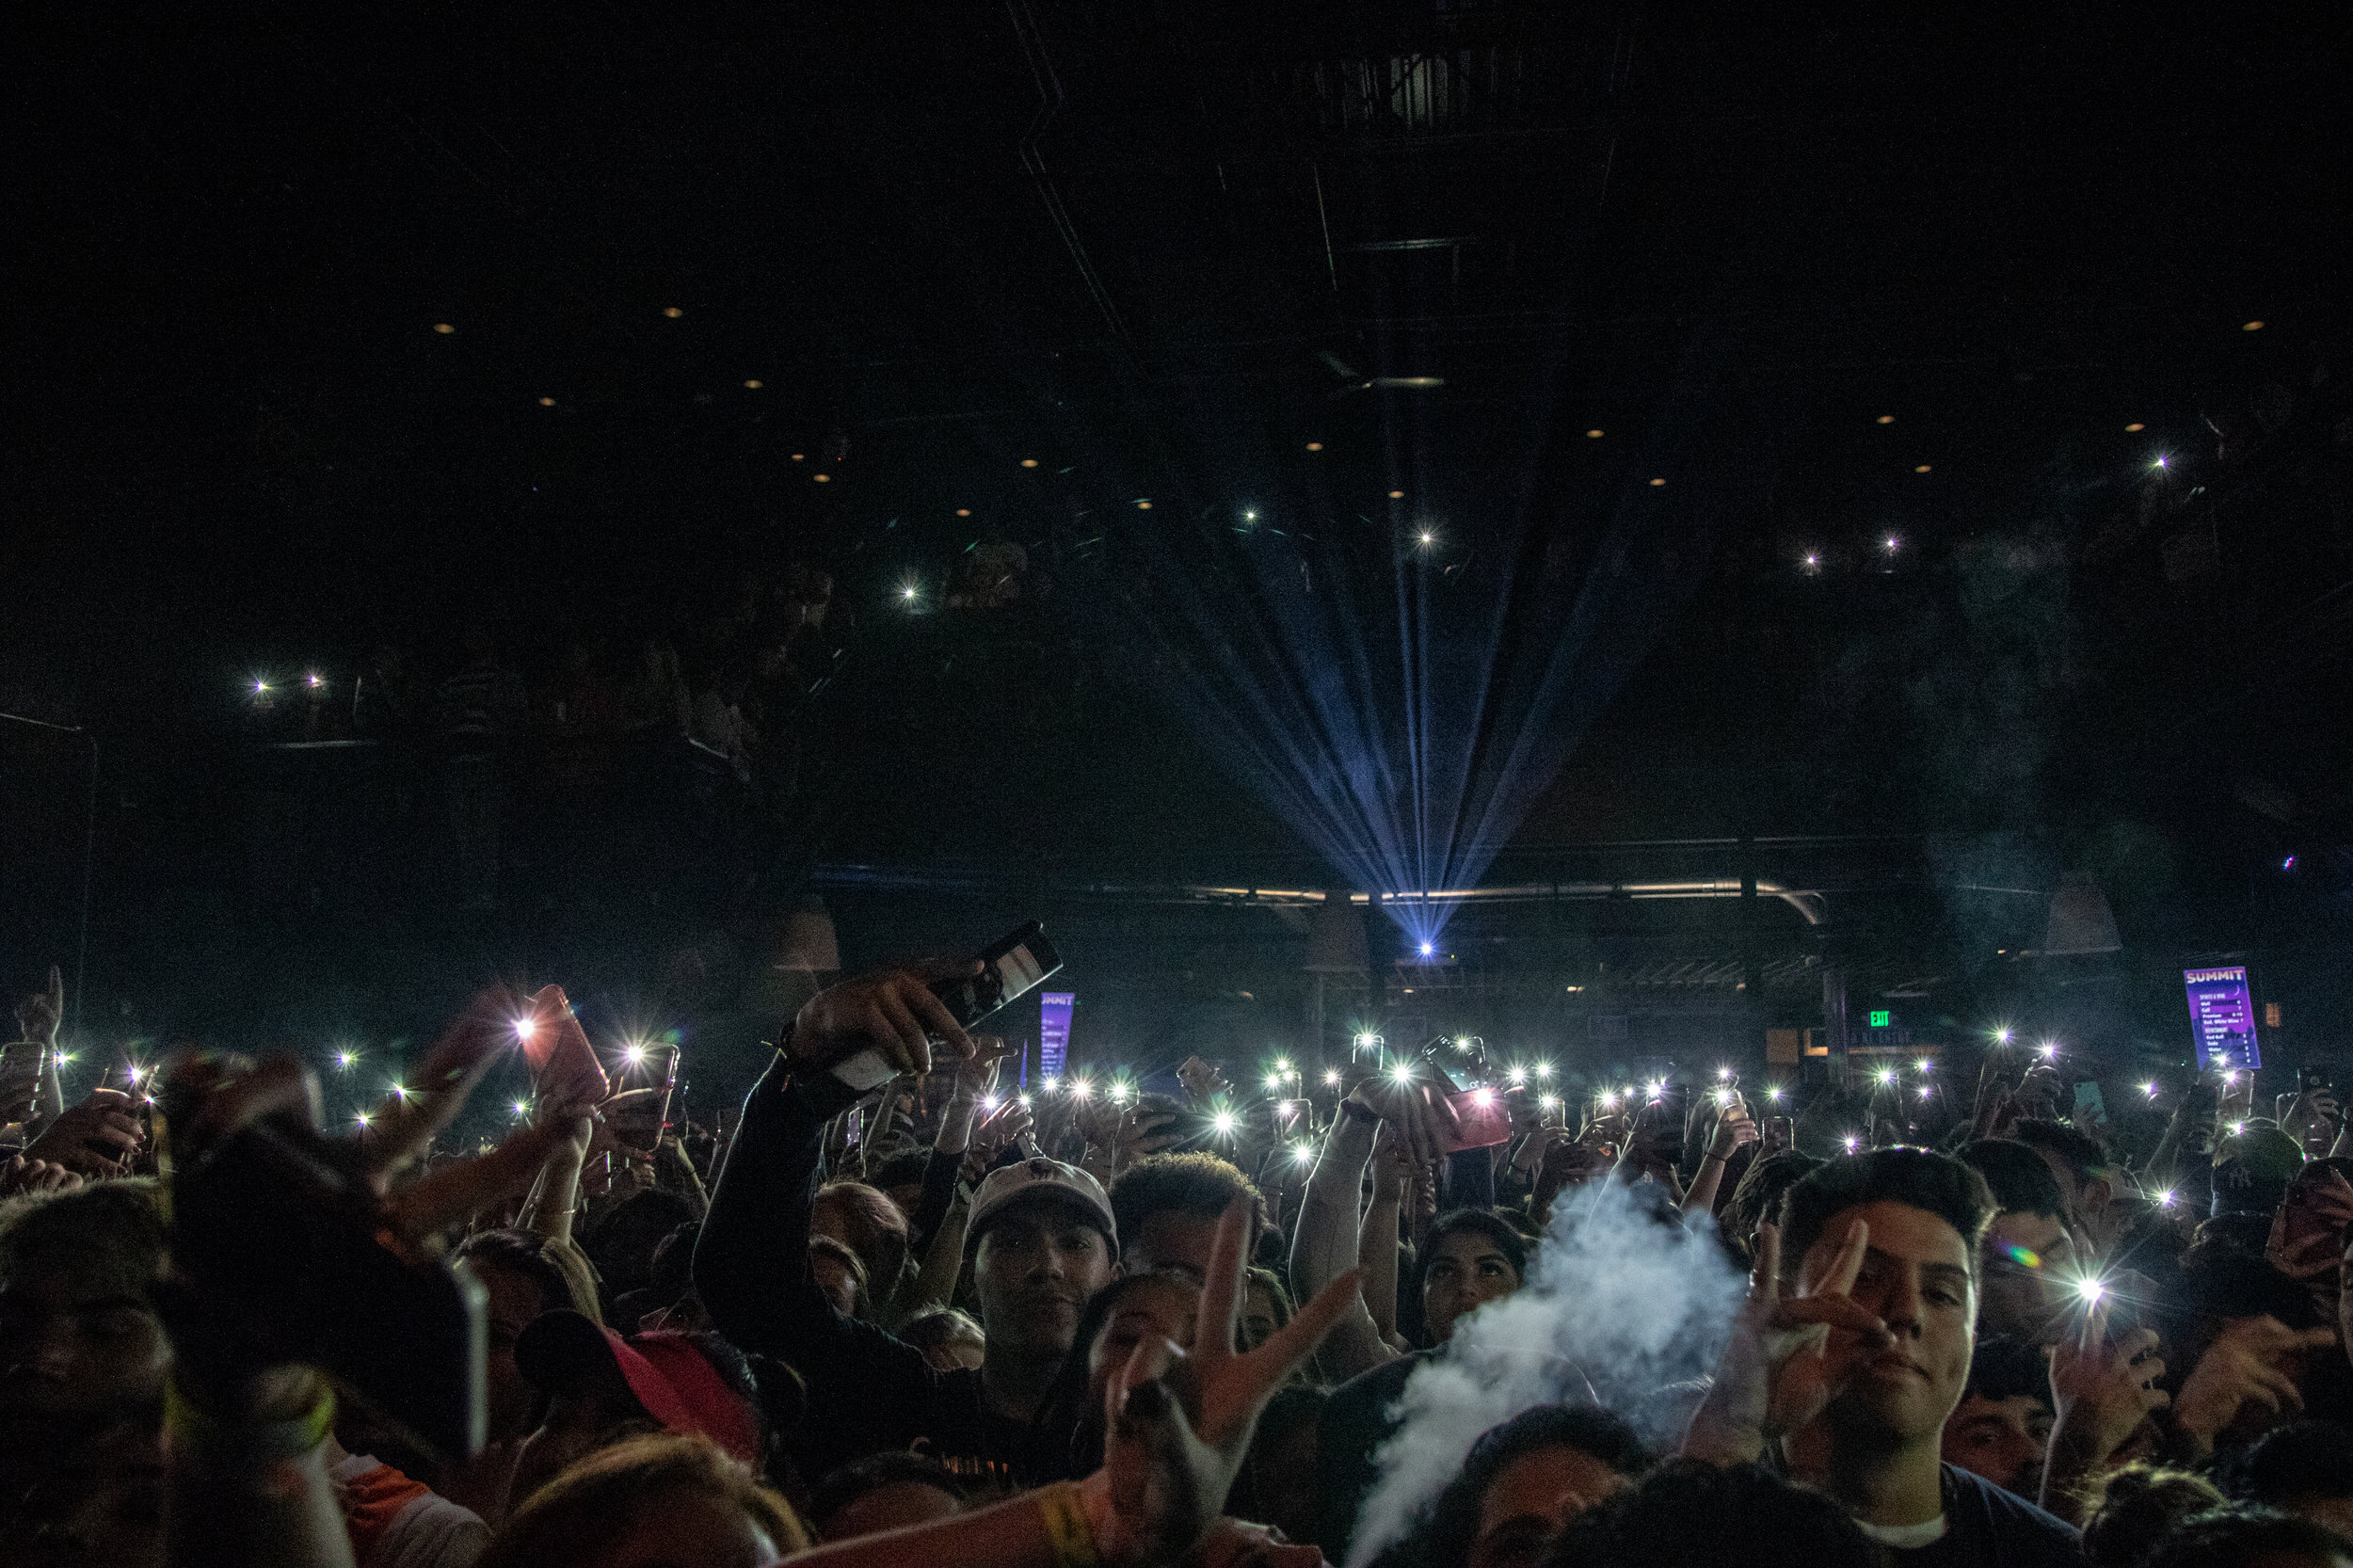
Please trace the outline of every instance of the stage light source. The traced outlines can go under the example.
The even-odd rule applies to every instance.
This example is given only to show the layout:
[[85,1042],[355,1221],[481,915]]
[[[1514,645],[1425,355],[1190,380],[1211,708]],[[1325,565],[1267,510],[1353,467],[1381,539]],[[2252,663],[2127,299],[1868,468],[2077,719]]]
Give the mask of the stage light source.
[[960,507],[955,509],[955,515],[961,518],[968,518],[971,514],[970,508],[965,507]]
[[1153,503],[1148,499],[1138,499],[1135,504],[1137,509],[1151,509]]
[[819,472],[812,475],[812,481],[816,483],[829,483],[830,475],[824,472]]
[[1434,955],[1434,943],[1428,941],[1423,941],[1418,946],[1418,951],[1421,956],[1427,957]]

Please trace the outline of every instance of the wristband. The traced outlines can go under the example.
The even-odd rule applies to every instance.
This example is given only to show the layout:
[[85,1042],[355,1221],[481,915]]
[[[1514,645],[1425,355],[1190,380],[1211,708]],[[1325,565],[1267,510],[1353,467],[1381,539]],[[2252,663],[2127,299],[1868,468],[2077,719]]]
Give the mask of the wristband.
[[167,1381],[164,1425],[178,1446],[211,1459],[259,1466],[304,1457],[319,1448],[331,1428],[337,1409],[332,1387],[321,1381],[319,1395],[306,1416],[273,1422],[243,1423],[224,1421],[187,1400],[175,1379]]
[[1095,1532],[1075,1483],[1064,1480],[1043,1488],[1032,1495],[1038,1499],[1042,1519],[1057,1568],[1094,1568],[1101,1561]]

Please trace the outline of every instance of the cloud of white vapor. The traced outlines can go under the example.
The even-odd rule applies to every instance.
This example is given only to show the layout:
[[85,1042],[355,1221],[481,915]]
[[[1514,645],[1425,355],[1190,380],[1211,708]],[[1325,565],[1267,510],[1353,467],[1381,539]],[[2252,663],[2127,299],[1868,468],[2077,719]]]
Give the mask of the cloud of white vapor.
[[1366,1500],[1347,1567],[1361,1568],[1409,1529],[1456,1475],[1480,1433],[1538,1403],[1595,1400],[1626,1418],[1654,1448],[1673,1441],[1692,1400],[1674,1399],[1669,1385],[1706,1376],[1725,1342],[1745,1285],[1705,1221],[1688,1230],[1664,1213],[1655,1186],[1629,1188],[1610,1182],[1557,1204],[1551,1232],[1533,1257],[1522,1289],[1459,1321],[1445,1354],[1417,1368],[1398,1401],[1401,1427],[1374,1456],[1381,1477]]

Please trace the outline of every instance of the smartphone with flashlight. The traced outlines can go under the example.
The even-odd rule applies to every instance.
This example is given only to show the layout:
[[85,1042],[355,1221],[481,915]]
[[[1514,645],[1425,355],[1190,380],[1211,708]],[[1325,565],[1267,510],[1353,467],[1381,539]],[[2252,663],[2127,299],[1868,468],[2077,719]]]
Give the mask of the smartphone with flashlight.
[[[645,1076],[643,1083],[632,1082],[631,1091],[623,1094],[613,1108],[609,1117],[616,1140],[626,1146],[648,1154],[659,1145],[675,1089],[680,1052],[677,1046],[647,1048],[641,1064]],[[635,1080],[638,1068],[632,1067],[631,1077]]]
[[523,1055],[534,1076],[535,1096],[544,1104],[575,1107],[599,1105],[611,1095],[611,1085],[602,1064],[580,1025],[575,1011],[561,986],[551,984],[536,994],[516,1028]]
[[[968,1030],[1040,984],[1062,968],[1062,960],[1043,934],[1041,921],[1030,920],[975,956],[983,968],[977,975],[933,982],[930,986],[961,1028]],[[861,1091],[875,1088],[897,1075],[879,1050],[871,1048],[856,1053],[831,1069],[849,1087]]]
[[1512,1135],[1512,1122],[1502,1092],[1489,1088],[1476,1088],[1449,1094],[1447,1098],[1457,1118],[1452,1128],[1442,1129],[1445,1153],[1453,1153],[1494,1146],[1509,1142]]

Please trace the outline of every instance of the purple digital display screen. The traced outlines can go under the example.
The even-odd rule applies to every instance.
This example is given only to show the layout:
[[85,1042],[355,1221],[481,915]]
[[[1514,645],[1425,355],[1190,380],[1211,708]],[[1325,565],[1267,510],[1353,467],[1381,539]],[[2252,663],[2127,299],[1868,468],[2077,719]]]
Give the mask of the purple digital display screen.
[[2185,969],[2188,1004],[2195,1032],[2198,1062],[2201,1069],[2260,1069],[2262,1063],[2245,966]]
[[1073,1013],[1075,1008],[1075,993],[1040,993],[1040,1073],[1047,1079],[1058,1079],[1064,1075]]

